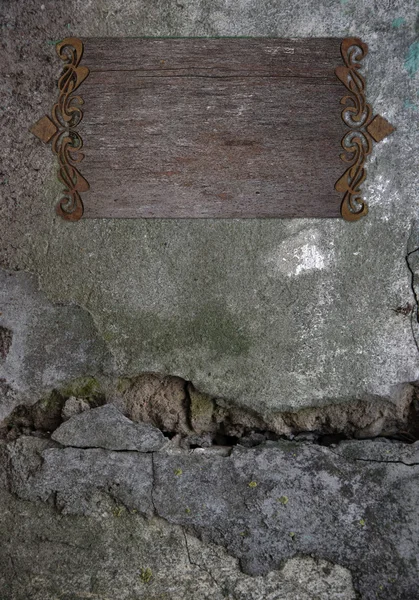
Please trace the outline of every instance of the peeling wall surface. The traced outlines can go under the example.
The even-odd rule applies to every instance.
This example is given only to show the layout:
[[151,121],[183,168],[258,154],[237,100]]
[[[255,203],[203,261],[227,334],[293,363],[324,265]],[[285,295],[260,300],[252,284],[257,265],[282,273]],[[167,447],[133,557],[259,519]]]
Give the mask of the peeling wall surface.
[[[419,293],[419,174],[417,153],[419,114],[419,3],[415,0],[124,0],[0,0],[0,124],[2,136],[0,155],[0,537],[0,594],[1,600],[107,600],[227,598],[233,600],[419,599],[418,478],[417,443],[347,441],[325,448],[318,432],[372,437],[397,432],[411,442],[419,437],[410,420],[418,405],[415,383],[419,380],[417,297]],[[398,130],[375,147],[368,160],[364,196],[370,208],[368,216],[353,224],[338,220],[82,220],[71,224],[56,217],[54,209],[61,190],[51,149],[29,134],[27,129],[53,107],[61,65],[55,54],[55,42],[69,36],[182,36],[361,37],[370,47],[364,68],[368,102]],[[161,429],[169,445],[157,451],[127,450],[50,439],[63,420],[110,402],[128,419]],[[280,436],[307,433],[306,440],[284,441]],[[158,374],[148,379],[134,379],[144,373]]]
[[[418,98],[417,5],[416,1],[234,1],[90,2],[2,1],[2,164],[1,168],[2,258],[3,267],[32,272],[35,278],[21,299],[15,298],[12,311],[3,305],[1,318],[10,323],[21,303],[22,315],[38,286],[52,304],[79,306],[80,323],[90,319],[112,358],[102,368],[126,375],[148,371],[181,376],[209,394],[225,397],[262,412],[345,402],[371,395],[391,397],[395,385],[419,379],[419,363],[412,331],[411,316],[397,310],[414,302],[406,256],[418,202],[417,136],[419,103]],[[364,187],[371,214],[359,222],[350,224],[339,220],[101,220],[66,223],[56,218],[53,208],[60,192],[52,152],[27,132],[28,127],[50,109],[56,97],[56,80],[60,70],[53,42],[66,36],[359,36],[370,45],[365,67],[368,99],[377,111],[397,126],[397,132],[375,147],[368,163],[368,179]],[[74,345],[63,343],[61,353],[44,356],[42,367],[22,340],[37,335],[50,341],[56,338],[55,323],[42,315],[14,325],[20,329],[19,352],[27,365],[24,374],[12,351],[2,368],[5,376],[21,389],[39,389],[63,378],[62,360],[97,365],[96,351],[74,354]],[[63,330],[78,326],[64,312],[58,317]]]

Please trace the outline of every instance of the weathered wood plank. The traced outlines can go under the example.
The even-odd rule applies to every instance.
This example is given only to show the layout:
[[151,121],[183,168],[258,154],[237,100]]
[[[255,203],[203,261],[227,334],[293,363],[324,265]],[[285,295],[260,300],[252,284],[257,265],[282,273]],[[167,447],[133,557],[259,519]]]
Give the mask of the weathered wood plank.
[[345,127],[341,118],[341,98],[346,92],[333,71],[341,62],[338,39],[283,40],[275,39],[85,39],[83,62],[91,71],[82,85],[81,94],[84,100],[84,117],[79,130],[84,142],[85,157],[80,170],[91,186],[83,195],[84,217],[234,217],[339,217],[342,195],[333,189],[344,169],[339,156]]
[[335,81],[334,68],[341,62],[340,47],[341,39],[335,38],[300,39],[260,38],[182,38],[178,39],[138,38],[90,38],[84,40],[84,54],[83,63],[89,66],[90,71],[152,71],[164,76],[167,71],[187,71],[190,76],[199,74],[217,76],[237,74],[243,76],[261,75],[307,77],[323,77]]

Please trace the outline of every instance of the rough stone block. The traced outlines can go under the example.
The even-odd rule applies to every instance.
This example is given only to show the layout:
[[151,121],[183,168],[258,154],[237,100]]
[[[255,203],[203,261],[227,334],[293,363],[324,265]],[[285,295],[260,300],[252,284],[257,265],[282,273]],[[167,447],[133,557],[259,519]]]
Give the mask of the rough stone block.
[[129,451],[150,452],[159,450],[165,445],[166,439],[158,429],[147,423],[135,423],[126,417],[113,405],[108,404],[103,406],[86,411],[74,416],[60,426],[52,435],[52,439],[63,445],[81,448],[100,448],[118,451],[125,450]]

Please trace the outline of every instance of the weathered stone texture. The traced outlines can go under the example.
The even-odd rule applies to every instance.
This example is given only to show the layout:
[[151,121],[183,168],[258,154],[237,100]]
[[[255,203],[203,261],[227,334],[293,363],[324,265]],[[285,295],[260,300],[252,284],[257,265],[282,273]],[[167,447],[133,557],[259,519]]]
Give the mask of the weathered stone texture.
[[204,543],[184,533],[180,527],[169,525],[159,518],[147,522],[139,515],[128,515],[125,511],[117,512],[110,518],[90,518],[60,515],[49,505],[20,501],[0,489],[0,533],[2,540],[0,547],[0,597],[4,600],[153,600],[311,600],[355,600],[351,574],[343,567],[309,557],[295,557],[285,563],[283,569],[255,578],[241,572],[236,560],[228,555],[221,547]]
[[146,423],[135,423],[126,417],[113,405],[108,404],[103,406],[80,413],[62,424],[51,436],[53,440],[63,445],[81,448],[99,448],[118,451],[129,451],[150,452],[159,450],[165,445],[166,441],[160,430]]
[[[2,132],[0,186],[2,218],[0,292],[0,425],[13,415],[9,439],[28,433],[45,436],[70,415],[62,412],[69,396],[95,407],[105,400],[62,384],[87,375],[125,376],[155,373],[128,380],[106,397],[129,417],[183,435],[210,436],[205,430],[223,427],[225,435],[241,437],[257,429],[286,433],[328,431],[363,437],[400,432],[412,414],[411,387],[404,384],[419,380],[416,302],[411,285],[418,295],[417,158],[418,7],[415,0],[349,1],[198,0],[88,1],[19,0],[1,3],[0,120]],[[26,436],[0,447],[0,484],[1,489],[0,534],[0,599],[15,600],[311,600],[416,600],[418,596],[418,447],[379,442],[347,442],[328,448],[312,444],[281,442],[249,449],[202,449],[148,454],[100,449],[61,448],[52,440]],[[53,42],[68,36],[210,35],[299,36],[361,36],[371,47],[366,67],[368,101],[397,127],[396,134],[376,147],[369,160],[364,195],[371,208],[369,216],[355,225],[337,221],[82,221],[76,225],[58,221],[52,209],[61,190],[52,153],[26,130],[55,103],[58,68]],[[38,402],[47,389],[57,388],[57,402]],[[13,413],[17,406],[36,404],[33,410]]]
[[273,442],[251,449],[236,446],[228,457],[211,450],[159,452],[150,454],[101,450],[50,447],[54,442],[23,436],[7,448],[7,487],[20,498],[33,501],[49,501],[63,514],[108,518],[123,513],[159,516],[173,525],[179,525],[204,540],[224,547],[229,555],[239,559],[242,571],[254,576],[267,576],[295,555],[311,556],[339,565],[351,571],[356,589],[364,600],[376,600],[377,595],[387,599],[415,600],[419,582],[419,510],[417,500],[419,473],[417,445],[407,448],[403,444],[386,442],[360,442],[355,452],[349,443],[330,448],[302,442]]

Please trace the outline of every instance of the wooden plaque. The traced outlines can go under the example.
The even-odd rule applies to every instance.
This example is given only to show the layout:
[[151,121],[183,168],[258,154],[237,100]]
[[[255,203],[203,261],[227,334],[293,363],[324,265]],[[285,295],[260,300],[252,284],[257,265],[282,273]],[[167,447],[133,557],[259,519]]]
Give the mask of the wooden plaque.
[[58,84],[59,97],[50,117],[44,117],[30,129],[45,142],[51,141],[59,162],[59,177],[66,189],[56,211],[67,220],[77,220],[81,217],[180,218],[342,217],[355,221],[367,213],[367,206],[359,194],[366,174],[363,162],[372,149],[372,140],[379,141],[394,130],[380,115],[374,116],[365,96],[365,83],[359,69],[368,47],[358,38],[279,39],[205,38],[161,39],[84,39],[68,38],[57,44],[57,53],[64,62],[64,70]]

